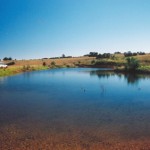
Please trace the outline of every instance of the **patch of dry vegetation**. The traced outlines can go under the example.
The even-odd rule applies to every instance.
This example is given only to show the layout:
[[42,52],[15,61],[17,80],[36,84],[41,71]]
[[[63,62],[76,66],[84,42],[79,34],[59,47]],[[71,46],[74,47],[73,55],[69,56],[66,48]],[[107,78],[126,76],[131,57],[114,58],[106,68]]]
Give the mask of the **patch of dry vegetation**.
[[137,58],[140,62],[142,65],[150,65],[150,54],[146,54],[148,55],[139,55],[134,57]]
[[31,65],[42,66],[43,64],[43,62],[45,62],[47,66],[51,66],[51,63],[54,62],[55,62],[56,65],[61,67],[62,65],[62,67],[68,65],[72,67],[76,66],[76,64],[80,63],[85,64],[89,64],[93,58],[87,57],[78,57],[74,58],[68,58],[52,59],[45,59],[29,60],[19,60],[15,61],[15,65],[18,66]]
[[[72,67],[76,67],[82,64],[85,65],[89,65],[94,58],[90,57],[78,57],[74,58],[67,58],[51,59],[42,59],[26,60],[17,60],[13,61],[14,63],[14,65],[9,65],[7,69],[0,69],[0,76],[7,76],[12,75],[23,72],[29,71],[44,70],[54,68]],[[9,61],[5,61],[6,64],[11,62]]]
[[[89,56],[82,57],[66,58],[48,59],[42,59],[24,60],[15,60],[14,62],[15,64],[11,66],[4,70],[5,69],[0,69],[0,76],[6,76],[11,75],[22,72],[26,71],[30,71],[48,69],[53,68],[74,67],[102,67],[117,68],[118,70],[118,66],[121,70],[125,66],[126,60],[126,56],[125,58],[124,54],[116,54],[112,57],[107,59],[108,58],[103,58],[97,59],[94,57],[87,57]],[[145,54],[147,55],[142,55],[132,56],[135,58],[139,60],[140,66],[139,71],[149,73],[150,71],[150,54]],[[10,61],[6,61],[7,64]]]

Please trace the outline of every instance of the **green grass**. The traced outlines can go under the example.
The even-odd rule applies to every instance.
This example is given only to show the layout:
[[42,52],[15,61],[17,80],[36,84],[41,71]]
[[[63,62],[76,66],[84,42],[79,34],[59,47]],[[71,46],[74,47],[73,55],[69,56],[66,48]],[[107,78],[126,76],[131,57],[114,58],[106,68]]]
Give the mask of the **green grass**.
[[0,77],[5,76],[9,76],[15,74],[16,74],[18,69],[14,68],[8,68],[6,69],[0,69]]
[[94,61],[91,61],[92,66],[93,65],[99,66],[103,65],[101,66],[107,66],[105,67],[109,66],[116,67],[123,66],[125,64],[125,60],[123,59],[98,59]]
[[0,77],[7,76],[9,76],[24,72],[32,71],[45,70],[50,69],[46,66],[28,66],[30,65],[26,66],[20,67],[22,66],[16,67],[18,66],[13,67],[9,67],[5,69],[0,69]]
[[139,73],[140,72],[150,73],[150,65],[148,66],[140,66],[138,69]]

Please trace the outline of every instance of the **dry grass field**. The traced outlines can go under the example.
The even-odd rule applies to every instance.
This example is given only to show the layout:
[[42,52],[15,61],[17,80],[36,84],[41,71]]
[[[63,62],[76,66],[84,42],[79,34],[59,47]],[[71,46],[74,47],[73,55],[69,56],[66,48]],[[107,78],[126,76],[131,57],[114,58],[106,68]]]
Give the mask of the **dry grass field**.
[[[12,67],[21,67],[29,65],[32,66],[36,67],[37,66],[43,66],[43,62],[45,62],[47,67],[48,66],[50,67],[52,66],[52,62],[54,62],[56,66],[65,67],[74,67],[80,64],[81,66],[81,64],[86,65],[91,65],[91,63],[93,60],[98,61],[93,57],[75,57],[71,58],[65,58],[49,59],[42,59],[20,60],[15,60],[15,65],[9,66]],[[139,60],[141,65],[145,65],[150,66],[150,54],[145,54],[147,55],[141,55],[133,56]],[[115,54],[115,58],[113,59],[99,59],[102,61],[104,60],[110,62],[108,61],[113,61],[117,63],[125,62],[125,58],[123,54]],[[7,64],[7,61],[6,62]]]
[[[115,53],[114,58],[104,59],[97,59],[94,57],[80,57],[66,58],[48,59],[42,59],[24,60],[14,60],[15,65],[11,65],[6,69],[0,69],[0,76],[6,76],[11,75],[22,72],[29,71],[40,70],[54,68],[72,67],[76,67],[80,66],[82,67],[86,66],[93,67],[106,67],[115,68],[116,66],[122,68],[123,68],[125,63],[126,63],[126,56],[125,58],[123,54],[116,54]],[[140,66],[139,70],[144,73],[144,72],[149,73],[150,71],[150,54],[145,54],[147,55],[141,55],[133,56],[140,61]],[[9,61],[5,61],[6,64],[10,62]],[[95,65],[97,64],[104,64],[102,65]],[[46,65],[43,65],[44,64]]]
[[[14,60],[13,62],[16,64],[8,66],[8,68],[6,69],[0,69],[0,76],[7,76],[23,72],[28,71],[43,70],[52,68],[56,68],[71,67],[77,67],[79,65],[88,65],[92,63],[90,62],[96,58],[90,57],[75,57],[73,58],[67,58],[51,59],[41,59],[25,60]],[[6,64],[12,61],[5,61]],[[44,64],[46,65],[43,65]]]
[[150,65],[150,54],[146,54],[148,55],[139,55],[134,57],[136,58],[142,63],[140,64],[146,65]]
[[73,58],[68,58],[52,59],[43,59],[27,60],[16,60],[15,62],[15,66],[22,66],[26,65],[37,66],[42,66],[43,64],[43,62],[45,62],[47,66],[51,66],[51,63],[54,62],[56,62],[54,63],[58,66],[62,66],[66,67],[64,66],[69,65],[70,67],[74,67],[77,64],[90,64],[91,62],[94,58],[90,57],[75,57]]

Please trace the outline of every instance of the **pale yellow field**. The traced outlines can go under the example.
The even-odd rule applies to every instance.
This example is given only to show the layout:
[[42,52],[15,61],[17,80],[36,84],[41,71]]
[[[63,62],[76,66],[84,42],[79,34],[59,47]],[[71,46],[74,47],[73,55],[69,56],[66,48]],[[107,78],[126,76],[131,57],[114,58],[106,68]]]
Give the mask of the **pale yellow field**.
[[150,54],[146,54],[148,55],[139,55],[135,57],[143,64],[150,64]]
[[91,64],[91,61],[95,58],[91,57],[77,57],[73,58],[68,58],[52,59],[42,59],[26,60],[16,60],[15,62],[15,66],[19,66],[30,65],[43,65],[43,62],[45,62],[47,66],[51,65],[51,62],[55,62],[55,64],[59,66],[63,66],[67,65],[74,66],[76,64],[83,64],[81,63],[86,64]]

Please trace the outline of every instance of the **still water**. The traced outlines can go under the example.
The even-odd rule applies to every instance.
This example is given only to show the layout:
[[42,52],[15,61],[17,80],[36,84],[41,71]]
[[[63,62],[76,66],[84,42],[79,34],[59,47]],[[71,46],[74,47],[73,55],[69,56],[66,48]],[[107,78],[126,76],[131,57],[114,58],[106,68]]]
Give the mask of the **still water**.
[[0,78],[0,149],[25,150],[100,150],[129,149],[138,150],[142,149],[146,150],[150,149],[150,76],[146,75],[116,74],[113,72],[106,69],[76,68],[74,69],[56,69],[44,71],[31,72],[9,77]]

